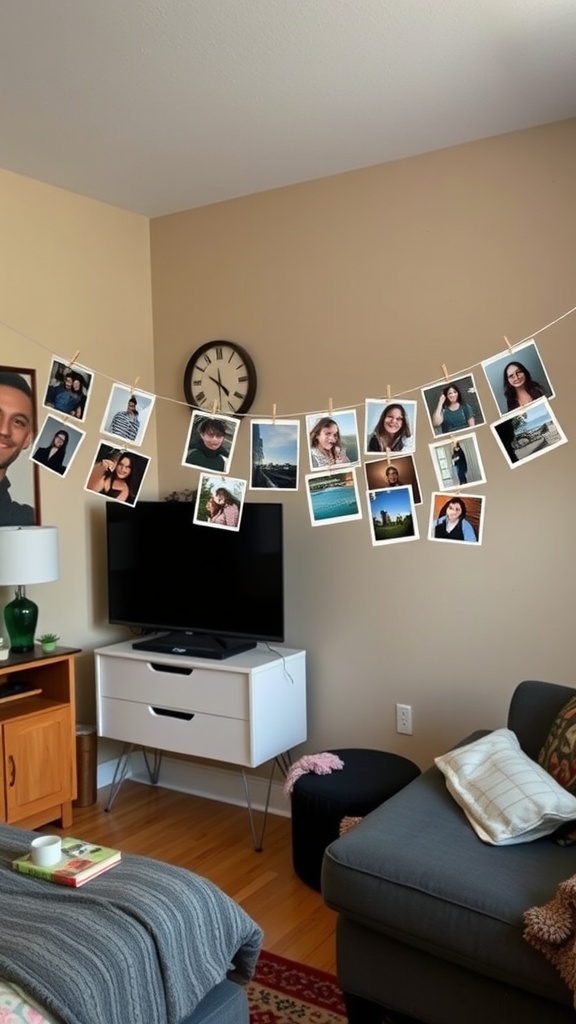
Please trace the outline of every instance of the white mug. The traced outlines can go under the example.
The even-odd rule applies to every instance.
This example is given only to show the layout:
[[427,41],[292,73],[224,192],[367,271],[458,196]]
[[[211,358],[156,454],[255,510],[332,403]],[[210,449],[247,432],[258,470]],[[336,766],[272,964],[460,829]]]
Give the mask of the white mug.
[[31,860],[37,866],[47,867],[55,865],[61,860],[62,854],[62,847],[61,838],[58,836],[47,835],[38,837],[31,842]]

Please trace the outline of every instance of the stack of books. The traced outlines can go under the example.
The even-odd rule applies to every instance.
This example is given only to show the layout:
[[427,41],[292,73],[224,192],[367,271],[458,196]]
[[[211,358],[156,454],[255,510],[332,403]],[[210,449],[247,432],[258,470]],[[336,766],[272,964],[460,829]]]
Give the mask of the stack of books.
[[62,856],[59,862],[50,866],[40,866],[33,863],[30,852],[14,860],[12,866],[14,870],[33,877],[72,887],[78,887],[111,868],[121,860],[121,851],[93,844],[70,837],[62,839]]

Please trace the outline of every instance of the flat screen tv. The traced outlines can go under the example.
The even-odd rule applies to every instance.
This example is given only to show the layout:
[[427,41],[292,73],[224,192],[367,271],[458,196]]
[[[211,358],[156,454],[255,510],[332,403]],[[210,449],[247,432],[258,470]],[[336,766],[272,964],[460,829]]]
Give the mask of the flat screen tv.
[[163,637],[147,636],[132,645],[138,649],[213,658],[224,658],[256,646],[257,642],[282,642],[284,638],[283,521],[281,503],[245,502],[239,531],[232,531],[193,524],[194,502],[140,501],[133,508],[113,501],[106,504],[107,577],[109,622],[138,628],[146,634],[168,631]]

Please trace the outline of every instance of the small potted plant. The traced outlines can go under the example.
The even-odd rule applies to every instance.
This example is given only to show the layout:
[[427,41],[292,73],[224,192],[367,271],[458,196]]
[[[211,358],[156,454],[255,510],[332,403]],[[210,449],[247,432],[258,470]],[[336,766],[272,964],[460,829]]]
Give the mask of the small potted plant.
[[57,634],[48,632],[40,635],[37,639],[41,646],[43,652],[48,653],[54,651],[60,638]]

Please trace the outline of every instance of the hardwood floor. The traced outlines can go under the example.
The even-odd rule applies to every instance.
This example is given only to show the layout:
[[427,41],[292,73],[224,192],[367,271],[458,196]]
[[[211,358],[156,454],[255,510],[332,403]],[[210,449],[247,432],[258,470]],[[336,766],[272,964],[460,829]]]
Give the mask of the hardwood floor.
[[[253,850],[247,809],[129,781],[125,781],[110,812],[105,811],[108,789],[99,790],[97,805],[75,809],[72,829],[60,830],[51,825],[41,831],[71,835],[118,848],[125,852],[149,856],[185,867],[211,880],[237,901],[264,930],[264,949],[335,974],[335,914],[324,905],[321,895],[310,889],[296,877],[292,867],[290,819],[269,814],[262,853]],[[255,812],[257,833],[261,825],[262,815]]]

